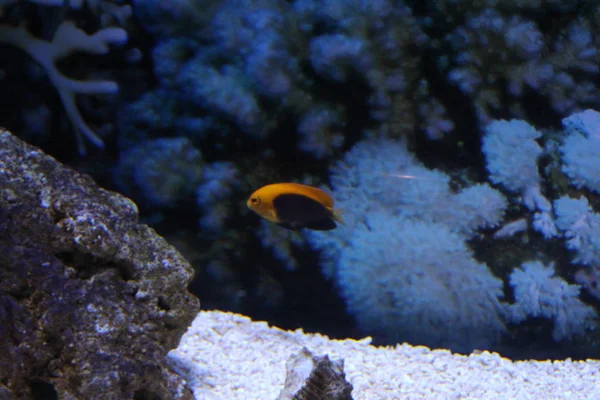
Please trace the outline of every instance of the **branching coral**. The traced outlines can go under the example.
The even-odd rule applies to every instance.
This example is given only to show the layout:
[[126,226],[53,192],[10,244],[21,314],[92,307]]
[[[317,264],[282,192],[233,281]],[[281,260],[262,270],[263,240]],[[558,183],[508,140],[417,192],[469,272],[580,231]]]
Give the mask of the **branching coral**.
[[520,322],[529,317],[545,317],[554,321],[553,337],[555,341],[567,339],[584,334],[586,330],[594,328],[597,322],[597,316],[594,308],[582,302],[579,298],[580,286],[569,284],[555,274],[553,265],[546,266],[538,261],[524,262],[521,268],[517,268],[510,274],[510,284],[514,288],[516,304],[511,306],[512,313],[511,318],[516,322]]
[[[80,153],[85,152],[84,137],[95,145],[102,147],[103,141],[85,121],[77,107],[76,100],[76,94],[96,95],[101,94],[112,94],[118,92],[118,86],[114,81],[94,80],[79,80],[67,77],[57,68],[57,63],[67,56],[77,52],[102,55],[107,54],[111,45],[122,45],[128,40],[128,34],[123,28],[115,27],[109,27],[103,28],[92,34],[88,34],[76,26],[72,21],[64,20],[58,27],[51,41],[47,41],[36,37],[28,31],[24,23],[17,26],[12,26],[8,24],[0,24],[0,43],[5,43],[20,48],[44,69],[49,79],[57,91],[67,114],[76,132],[77,143]],[[127,11],[115,6],[113,9],[115,18],[126,15]],[[48,5],[62,5],[63,1],[37,1],[41,4]],[[77,9],[84,4],[80,2],[74,2],[71,6]],[[122,11],[116,13],[117,8]]]
[[203,162],[201,153],[195,148],[189,139],[181,137],[173,138],[159,138],[140,143],[136,146],[122,153],[119,161],[114,171],[114,180],[121,191],[145,206],[156,207],[169,207],[193,194],[195,186],[201,182],[203,174]]
[[[154,51],[156,73],[165,96],[178,102],[173,120],[182,119],[192,121],[211,113],[222,123],[217,130],[203,125],[207,133],[240,131],[262,141],[286,131],[291,141],[297,139],[301,149],[320,159],[335,153],[351,134],[339,135],[339,129],[348,119],[354,122],[348,130],[362,132],[365,128],[386,137],[413,136],[420,131],[430,138],[439,138],[454,129],[457,120],[448,115],[446,108],[456,106],[449,90],[460,90],[472,103],[457,106],[474,109],[480,123],[485,124],[498,113],[523,118],[526,112],[528,96],[534,94],[558,113],[567,113],[593,101],[600,53],[596,51],[600,29],[599,8],[590,6],[589,13],[581,13],[575,18],[546,22],[557,12],[579,10],[567,1],[554,0],[542,12],[535,7],[540,1],[460,1],[392,2],[387,0],[338,2],[331,0],[299,0],[288,2],[278,0],[206,2],[181,0],[167,10],[154,2],[136,2],[136,12],[143,24],[159,39]],[[326,122],[316,129],[306,130],[307,121],[314,121],[315,109],[329,110]],[[192,16],[198,20],[196,26],[188,23]]]
[[[501,221],[506,205],[504,197],[496,190],[485,184],[472,185],[456,193],[451,190],[449,176],[439,171],[429,170],[418,163],[400,142],[373,139],[357,144],[335,168],[332,175],[333,193],[338,208],[345,210],[345,227],[326,233],[306,232],[311,244],[323,252],[325,273],[338,285],[349,310],[363,330],[386,342],[402,340],[434,346],[447,346],[456,351],[469,351],[478,346],[487,347],[496,341],[504,330],[501,301],[503,283],[489,271],[486,265],[475,260],[466,242],[481,228],[494,226]],[[401,179],[403,175],[414,179]]]
[[123,44],[127,39],[127,34],[122,28],[108,28],[102,29],[92,35],[87,34],[78,28],[71,21],[64,21],[58,28],[53,39],[49,42],[36,38],[26,30],[24,26],[15,27],[0,25],[0,42],[8,43],[22,49],[45,69],[50,80],[56,88],[67,113],[77,133],[77,141],[80,152],[84,152],[83,136],[99,147],[103,146],[103,141],[86,123],[77,108],[75,94],[98,94],[115,93],[118,89],[117,84],[111,81],[82,81],[69,78],[63,75],[56,66],[56,62],[62,58],[76,51],[82,51],[92,54],[104,54],[108,52],[110,44]]
[[448,27],[450,31],[439,45],[440,51],[448,55],[448,64],[439,63],[441,69],[447,71],[447,78],[459,87],[462,92],[473,100],[477,115],[480,121],[484,123],[506,107],[514,117],[525,117],[525,95],[534,93],[547,100],[554,110],[562,115],[574,111],[583,104],[591,104],[596,98],[595,80],[599,70],[600,55],[598,51],[600,27],[600,6],[590,10],[590,15],[583,15],[576,19],[558,20],[549,25],[544,19],[544,14],[540,13],[537,19],[532,19],[532,13],[522,15],[521,5],[507,3],[497,7],[476,5],[467,8],[459,2],[452,7],[449,2],[444,2],[448,13],[464,20],[464,24]]
[[[455,126],[448,118],[443,105],[432,92],[427,78],[423,73],[424,60],[420,59],[428,45],[428,39],[410,8],[403,4],[382,0],[367,2],[355,0],[343,4],[330,0],[298,0],[293,4],[304,32],[315,36],[310,43],[310,60],[316,71],[335,81],[351,84],[358,78],[371,90],[367,100],[369,115],[382,126],[381,132],[388,137],[410,136],[415,130],[421,129],[431,138],[439,138]],[[323,27],[326,33],[317,34]]]
[[[443,103],[432,94],[431,86],[422,71],[419,53],[428,41],[408,7],[384,0],[373,2],[352,1],[342,7],[334,1],[299,0],[291,3],[278,0],[258,1],[226,1],[210,5],[197,28],[180,29],[173,24],[157,29],[174,17],[170,14],[160,15],[160,7],[152,7],[151,3],[139,2],[135,9],[143,24],[156,33],[158,43],[153,52],[155,69],[164,101],[177,101],[172,120],[199,120],[208,114],[219,118],[219,134],[241,132],[264,142],[275,135],[286,136],[290,145],[297,143],[299,149],[321,159],[340,150],[349,136],[348,129],[359,134],[366,125],[385,136],[413,136],[416,130],[423,130],[430,138],[438,138],[453,128],[454,124],[446,115]],[[188,15],[198,13],[199,2],[181,1],[170,10],[178,15],[181,9],[189,9]],[[211,135],[216,129],[203,125],[201,136]],[[349,127],[344,121],[354,119],[360,115],[360,122]],[[159,128],[144,124],[150,133]]]

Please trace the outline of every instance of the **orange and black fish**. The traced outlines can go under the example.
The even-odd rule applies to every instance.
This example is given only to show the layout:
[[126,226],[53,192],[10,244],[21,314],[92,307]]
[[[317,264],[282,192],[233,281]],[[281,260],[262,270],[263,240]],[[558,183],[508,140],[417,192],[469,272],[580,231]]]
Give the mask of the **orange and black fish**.
[[315,230],[330,230],[336,228],[336,222],[343,224],[338,211],[333,208],[333,200],[326,192],[311,186],[294,183],[277,183],[264,186],[253,193],[247,201],[247,207],[262,217],[287,229],[296,229],[305,228]]

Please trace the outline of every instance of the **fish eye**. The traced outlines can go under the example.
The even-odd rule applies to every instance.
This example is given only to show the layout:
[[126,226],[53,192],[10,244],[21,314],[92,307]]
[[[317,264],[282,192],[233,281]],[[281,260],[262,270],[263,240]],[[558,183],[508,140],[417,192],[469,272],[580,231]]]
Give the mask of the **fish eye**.
[[253,197],[250,199],[250,203],[254,205],[256,205],[260,203],[260,202],[259,198],[255,197]]

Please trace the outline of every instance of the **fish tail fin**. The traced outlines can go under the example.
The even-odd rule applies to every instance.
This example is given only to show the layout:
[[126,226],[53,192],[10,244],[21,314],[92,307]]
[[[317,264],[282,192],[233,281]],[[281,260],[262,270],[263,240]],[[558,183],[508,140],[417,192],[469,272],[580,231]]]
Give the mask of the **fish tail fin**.
[[337,209],[333,209],[332,212],[332,219],[336,222],[340,223],[341,225],[345,225],[344,220],[343,222],[342,214],[343,214],[342,210]]

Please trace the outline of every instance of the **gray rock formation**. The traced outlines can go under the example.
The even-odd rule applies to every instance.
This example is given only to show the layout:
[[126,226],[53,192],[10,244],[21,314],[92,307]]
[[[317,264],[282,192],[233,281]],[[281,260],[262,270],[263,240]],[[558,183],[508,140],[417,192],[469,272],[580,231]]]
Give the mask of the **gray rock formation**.
[[186,290],[194,272],[180,253],[150,228],[138,223],[137,206],[126,197],[99,188],[90,178],[62,165],[42,152],[0,129],[0,398],[31,399],[191,399],[191,393],[184,387],[182,379],[167,367],[165,360],[166,351],[177,346],[180,337],[199,311],[199,301]]

